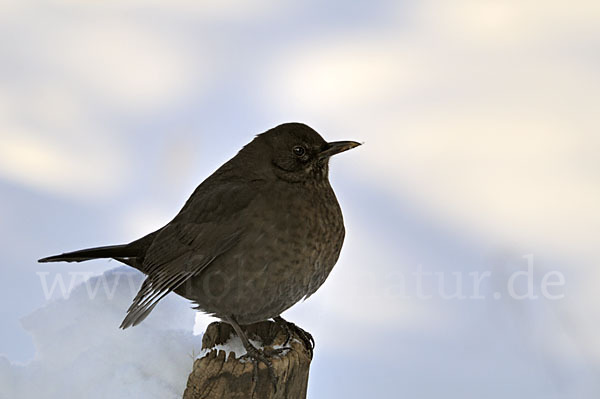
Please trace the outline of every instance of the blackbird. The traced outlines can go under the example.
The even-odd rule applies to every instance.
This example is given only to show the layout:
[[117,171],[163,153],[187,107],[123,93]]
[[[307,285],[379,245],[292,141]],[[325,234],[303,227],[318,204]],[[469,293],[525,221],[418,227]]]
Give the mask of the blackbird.
[[121,324],[121,329],[139,324],[165,295],[174,292],[192,301],[197,309],[217,317],[232,325],[252,359],[262,361],[270,367],[270,361],[266,355],[251,344],[240,326],[270,319],[283,324],[289,334],[292,327],[303,334],[305,340],[315,344],[309,334],[282,319],[280,314],[302,299],[310,296],[323,284],[339,257],[345,234],[341,210],[328,178],[329,157],[360,145],[353,141],[326,142],[315,130],[302,123],[285,123],[260,134],[198,186],[179,213],[162,228],[128,244],[90,248],[43,258],[39,262],[77,262],[100,258],[112,258],[138,269],[147,276]]

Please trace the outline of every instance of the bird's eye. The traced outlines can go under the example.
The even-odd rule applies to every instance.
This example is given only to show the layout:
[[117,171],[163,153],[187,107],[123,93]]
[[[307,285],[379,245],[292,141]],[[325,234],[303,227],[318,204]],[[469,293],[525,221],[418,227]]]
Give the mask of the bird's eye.
[[304,155],[306,151],[304,147],[300,146],[296,146],[293,148],[293,152],[296,156],[300,157]]

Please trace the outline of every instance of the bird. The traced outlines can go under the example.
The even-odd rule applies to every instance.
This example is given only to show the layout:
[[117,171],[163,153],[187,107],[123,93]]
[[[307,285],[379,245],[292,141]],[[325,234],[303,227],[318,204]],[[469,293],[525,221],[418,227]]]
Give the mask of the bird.
[[311,296],[325,281],[339,258],[345,235],[342,212],[329,180],[329,160],[333,156],[362,144],[354,141],[327,142],[314,129],[303,123],[292,122],[279,125],[258,135],[198,186],[175,217],[160,229],[127,244],[95,247],[42,258],[38,262],[79,262],[101,258],[111,258],[137,269],[146,275],[120,327],[124,329],[140,324],[166,295],[173,292],[191,301],[197,310],[216,317],[231,325],[251,358],[271,366],[268,357],[250,342],[242,326],[271,319],[288,329],[301,332],[304,341],[315,345],[311,335],[281,317],[282,313],[298,302]]

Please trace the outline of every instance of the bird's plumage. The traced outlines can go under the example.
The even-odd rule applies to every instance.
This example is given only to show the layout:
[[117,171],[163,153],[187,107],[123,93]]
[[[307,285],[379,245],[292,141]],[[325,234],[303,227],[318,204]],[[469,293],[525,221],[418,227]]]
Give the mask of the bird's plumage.
[[328,143],[315,131],[303,124],[284,124],[259,135],[197,187],[180,212],[164,227],[130,244],[88,249],[46,258],[40,261],[80,261],[100,257],[114,258],[139,269],[147,275],[121,326],[125,328],[140,323],[164,296],[173,291],[195,302],[198,309],[224,319],[233,318],[241,324],[247,324],[275,317],[303,298],[312,295],[325,280],[338,258],[345,234],[341,210],[328,179],[328,160],[330,155],[358,145],[352,142]]

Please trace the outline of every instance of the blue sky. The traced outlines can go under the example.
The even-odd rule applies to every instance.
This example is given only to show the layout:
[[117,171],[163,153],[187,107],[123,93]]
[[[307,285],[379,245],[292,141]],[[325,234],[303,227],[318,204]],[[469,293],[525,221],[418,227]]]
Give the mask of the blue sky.
[[[78,265],[36,264],[36,258],[62,251],[130,241],[166,223],[178,211],[195,186],[257,134],[285,121],[305,121],[329,140],[354,139],[366,144],[332,161],[331,179],[343,209],[348,233],[341,259],[321,291],[285,315],[314,333],[318,348],[311,375],[310,397],[364,397],[375,385],[379,396],[395,391],[411,397],[464,397],[593,398],[600,394],[600,310],[597,292],[600,177],[598,121],[600,8],[594,1],[553,2],[484,0],[430,1],[321,2],[225,1],[209,5],[183,0],[98,2],[8,0],[0,3],[0,221],[2,288],[0,351],[6,357],[0,378],[48,362],[47,349],[34,331],[58,331],[89,305],[45,298],[39,272],[68,279],[70,271],[100,273],[118,266],[117,262],[97,261]],[[540,299],[514,299],[507,290],[512,275],[527,271],[529,255],[533,255],[533,287]],[[104,349],[120,345],[108,326],[92,325],[104,337]],[[479,286],[484,299],[474,299],[470,273],[489,273]],[[467,298],[444,299],[459,275]],[[57,303],[71,303],[53,317],[30,318]],[[560,281],[556,271],[565,281],[548,289],[562,299],[544,298],[542,282]],[[154,337],[161,315],[152,324],[139,326],[139,334]],[[126,310],[127,300],[105,312],[110,320]],[[513,280],[518,294],[528,290],[524,275]],[[427,273],[421,289],[432,298],[418,296],[418,270]],[[182,318],[190,315],[186,303],[172,300]],[[209,320],[198,317],[195,330],[201,330]]]

